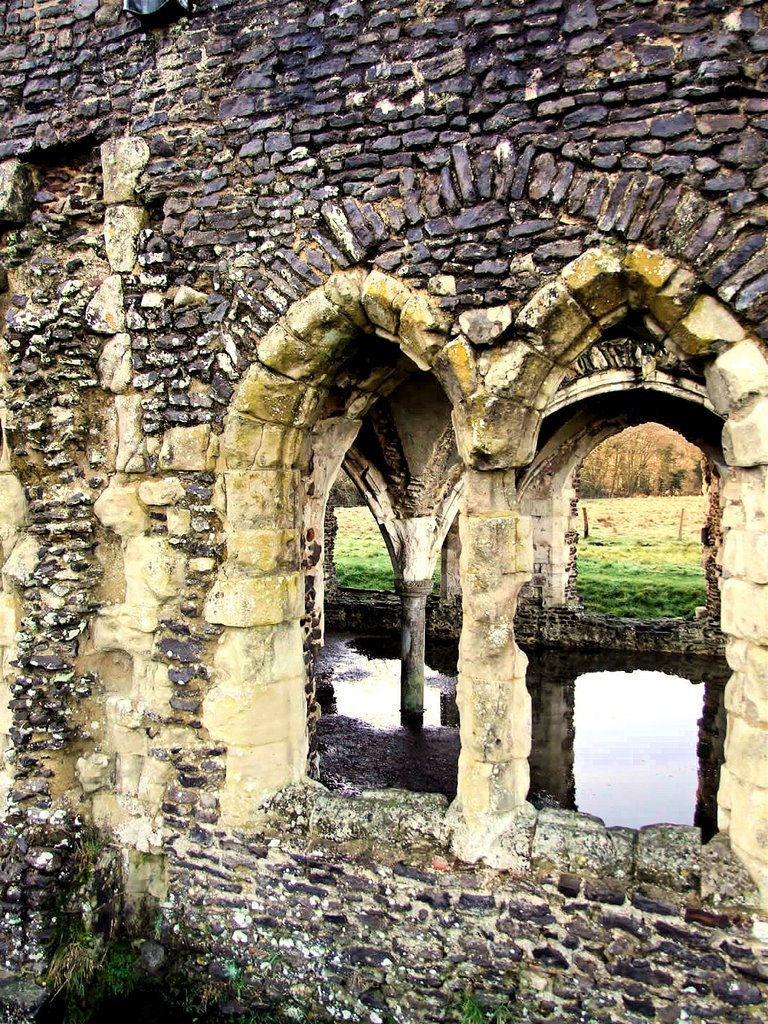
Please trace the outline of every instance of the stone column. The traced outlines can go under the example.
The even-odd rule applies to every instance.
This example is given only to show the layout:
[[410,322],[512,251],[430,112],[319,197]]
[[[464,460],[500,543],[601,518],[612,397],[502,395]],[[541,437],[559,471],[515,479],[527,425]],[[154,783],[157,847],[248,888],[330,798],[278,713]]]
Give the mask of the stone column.
[[410,580],[396,579],[395,588],[400,597],[401,606],[401,715],[403,722],[422,723],[424,707],[425,655],[426,609],[427,596],[432,592],[433,582],[431,578],[422,580]]
[[440,594],[442,598],[459,597],[461,593],[461,587],[459,561],[461,548],[459,528],[459,518],[456,517],[447,534],[441,550],[441,571]]
[[457,797],[451,811],[456,854],[472,862],[482,857],[495,866],[509,866],[498,840],[525,803],[529,785],[528,757],[531,745],[531,701],[525,684],[526,658],[515,643],[513,625],[518,593],[531,574],[532,550],[530,519],[518,512],[513,471],[468,471],[461,519],[463,616],[457,698],[461,720],[461,745]]
[[566,604],[570,574],[573,517],[572,512],[573,487],[567,483],[563,487],[557,479],[551,482],[552,492],[543,497],[532,496],[521,502],[521,509],[532,518],[533,576],[531,586],[536,600],[544,607],[561,607]]

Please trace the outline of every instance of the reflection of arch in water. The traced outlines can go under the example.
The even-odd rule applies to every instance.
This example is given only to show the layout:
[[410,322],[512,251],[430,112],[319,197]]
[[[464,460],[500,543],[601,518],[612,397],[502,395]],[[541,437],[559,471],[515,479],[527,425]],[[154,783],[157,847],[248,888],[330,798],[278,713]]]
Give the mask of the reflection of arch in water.
[[[717,793],[720,771],[724,756],[725,726],[724,691],[729,672],[726,662],[688,655],[684,660],[635,651],[629,659],[625,652],[598,651],[587,653],[570,651],[566,653],[554,650],[538,650],[529,662],[528,685],[532,698],[532,718],[531,787],[529,798],[537,805],[551,803],[567,809],[576,809],[579,795],[574,774],[574,716],[578,677],[588,673],[601,672],[654,671],[702,682],[704,688],[702,717],[698,721],[698,783],[692,822],[701,828],[705,841],[717,832]],[[578,807],[588,813],[590,807]]]
[[712,469],[715,484],[726,470],[720,438],[723,420],[711,410],[701,385],[656,373],[649,381],[625,379],[619,388],[618,378],[627,375],[611,372],[605,392],[593,378],[582,379],[568,394],[560,395],[543,422],[537,454],[530,465],[521,473],[520,486],[521,506],[533,519],[534,568],[529,596],[546,607],[566,605],[572,599],[575,538],[573,528],[573,514],[576,497],[575,477],[582,460],[602,442],[630,427],[653,422],[669,427],[701,450]]

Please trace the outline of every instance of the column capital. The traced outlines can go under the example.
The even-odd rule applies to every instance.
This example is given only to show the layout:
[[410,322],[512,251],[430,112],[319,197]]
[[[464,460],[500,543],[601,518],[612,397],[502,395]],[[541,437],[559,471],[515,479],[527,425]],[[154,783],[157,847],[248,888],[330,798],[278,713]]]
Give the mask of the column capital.
[[398,595],[405,596],[427,596],[432,593],[433,585],[433,578],[417,580],[405,580],[401,578],[395,578],[395,590]]

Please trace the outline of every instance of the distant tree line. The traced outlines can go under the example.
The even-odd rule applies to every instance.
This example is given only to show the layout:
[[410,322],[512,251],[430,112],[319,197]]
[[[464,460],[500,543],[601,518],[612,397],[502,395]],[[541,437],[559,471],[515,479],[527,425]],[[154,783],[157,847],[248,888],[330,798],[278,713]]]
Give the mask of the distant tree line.
[[603,442],[583,461],[580,476],[580,493],[582,497],[628,497],[648,495],[700,494],[702,485],[701,451],[686,441],[678,434],[659,424],[646,424],[623,431]]

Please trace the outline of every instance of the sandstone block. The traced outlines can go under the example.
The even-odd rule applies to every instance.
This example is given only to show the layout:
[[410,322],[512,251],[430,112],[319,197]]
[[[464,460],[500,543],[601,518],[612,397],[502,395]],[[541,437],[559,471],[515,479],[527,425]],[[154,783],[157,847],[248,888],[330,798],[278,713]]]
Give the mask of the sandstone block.
[[248,629],[236,628],[225,629],[218,643],[214,656],[215,677],[223,686],[226,681],[228,692],[237,687],[243,687],[246,691],[251,685],[277,684],[298,679],[304,679],[303,642],[301,627],[298,620],[284,623]]
[[631,829],[615,828],[607,829],[602,820],[593,816],[557,809],[546,808],[539,811],[531,854],[533,864],[540,867],[581,874],[612,878],[618,881],[630,880],[633,874],[635,833]]
[[631,298],[631,304],[636,308],[642,308],[646,306],[650,295],[654,294],[662,288],[678,268],[677,262],[657,251],[649,249],[643,245],[636,245],[629,248],[624,259],[624,267]]
[[463,515],[460,521],[462,577],[476,575],[487,578],[488,585],[492,585],[495,578],[531,571],[530,556],[532,544],[532,524],[530,516],[523,516],[514,510],[505,514]]
[[721,303],[711,296],[703,295],[696,299],[688,313],[671,329],[671,339],[687,355],[701,356],[717,351],[725,344],[734,344],[745,341],[746,336],[744,330],[738,322]]
[[450,296],[456,294],[456,280],[454,275],[434,275],[428,279],[428,290],[429,294],[437,296]]
[[[657,323],[664,329],[669,330],[684,317],[694,304],[698,289],[698,282],[694,275],[685,269],[679,268],[671,277],[662,288],[655,292],[650,293],[648,299],[648,306]],[[697,315],[692,323],[699,325],[701,321]]]
[[297,573],[264,576],[226,575],[222,573],[214,583],[205,602],[203,615],[207,622],[236,627],[261,626],[277,624],[299,618],[304,609],[304,591],[302,577]]
[[[340,361],[357,330],[354,325],[340,314],[337,308],[326,299],[322,291],[318,291],[291,307],[285,319],[289,323],[295,323],[298,330],[304,333],[300,336],[286,326],[277,325],[269,330],[266,335],[257,342],[257,351],[260,362],[269,369],[294,380],[312,379],[318,381],[325,379]],[[296,311],[295,306],[304,307]]]
[[154,649],[154,633],[158,626],[157,605],[134,607],[121,604],[101,608],[91,625],[91,637],[95,648],[102,651],[131,652],[132,655],[149,659]]
[[90,794],[111,784],[112,763],[110,758],[105,753],[94,753],[78,758],[75,768],[76,775],[84,794]]
[[334,360],[344,349],[357,331],[356,326],[344,314],[338,305],[331,301],[323,288],[317,288],[304,298],[292,304],[284,318],[284,323],[288,331],[296,337],[319,349],[330,360]]
[[478,382],[476,363],[472,350],[465,340],[459,337],[451,340],[442,349],[434,361],[435,369],[448,396],[454,406],[468,399],[477,390]]
[[401,311],[413,294],[404,283],[378,270],[373,270],[367,276],[363,284],[361,294],[362,305],[369,320],[393,335],[397,335]]
[[730,465],[748,467],[768,464],[768,398],[762,398],[747,410],[733,415],[728,419],[723,430],[723,451],[726,462]]
[[0,540],[8,540],[23,524],[26,516],[27,504],[22,485],[18,478],[12,473],[0,473]]
[[147,225],[147,215],[145,210],[135,206],[123,205],[107,206],[105,211],[104,230],[105,247],[108,261],[112,270],[117,273],[130,273],[136,263],[139,232]]
[[0,225],[6,224],[24,224],[28,219],[35,192],[35,184],[32,169],[21,161],[16,158],[0,162]]
[[[522,341],[511,341],[502,348],[484,353],[480,361],[480,371],[484,378],[488,391],[513,399],[530,408],[542,408],[548,401],[554,388],[545,387],[546,383],[553,372],[553,365],[551,361]],[[558,373],[556,379],[558,384],[562,375]]]
[[448,327],[446,319],[421,295],[412,295],[403,306],[400,313],[398,336],[401,349],[422,369],[430,368],[446,343]]
[[125,330],[125,312],[124,308],[122,279],[119,275],[113,274],[104,279],[86,308],[85,315],[85,322],[92,331],[103,334],[116,334]]
[[228,563],[234,566],[241,566],[245,572],[269,573],[296,571],[299,565],[299,539],[297,530],[246,529],[231,532],[227,538]]
[[133,375],[131,352],[131,339],[128,333],[118,333],[105,342],[98,364],[99,379],[101,384],[105,389],[117,394],[121,394],[127,390],[131,383]]
[[150,815],[159,814],[166,796],[168,786],[174,774],[173,764],[148,756],[141,759],[139,776],[136,786],[136,794],[138,798],[145,806]]
[[31,535],[24,535],[16,543],[2,567],[2,575],[6,585],[9,583],[18,587],[24,587],[28,585],[39,561],[40,541]]
[[323,287],[327,298],[338,307],[347,318],[359,328],[370,329],[370,323],[361,302],[363,286],[368,275],[366,269],[357,267],[333,272]]
[[489,470],[528,465],[534,456],[541,417],[539,413],[505,397],[492,395],[476,395],[459,407],[454,408],[453,416],[457,445],[460,455],[465,464],[474,468]]
[[104,202],[108,204],[133,202],[135,198],[136,183],[147,165],[150,154],[148,145],[141,137],[128,137],[111,139],[101,145],[101,152]]
[[463,817],[472,826],[473,819],[492,819],[513,813],[524,806],[530,783],[530,775],[527,757],[500,762],[490,762],[477,759],[472,752],[462,748],[459,759],[457,803]]
[[768,532],[750,532],[738,529],[730,529],[726,535],[723,547],[722,558],[723,571],[726,575],[761,584],[768,584]]
[[636,853],[636,878],[640,882],[662,885],[675,891],[698,890],[701,872],[701,834],[698,828],[688,826],[664,824],[645,826],[638,831]]
[[463,334],[472,342],[477,345],[493,345],[512,324],[512,312],[508,305],[465,311],[459,315],[459,326]]
[[733,578],[724,580],[722,591],[722,608],[721,619],[723,631],[728,634],[751,642],[759,646],[768,646],[768,586],[763,586]]
[[178,593],[183,583],[183,557],[163,537],[149,536],[133,536],[126,540],[125,553],[126,603],[133,605],[150,604],[154,601],[162,602],[172,597]]
[[514,679],[503,680],[488,666],[490,678],[471,678],[461,671],[457,700],[460,713],[462,750],[466,747],[478,761],[493,762],[505,762],[515,758],[528,758],[531,748],[531,699],[525,684],[524,675]]
[[516,319],[516,325],[521,334],[528,338],[532,347],[554,361],[566,367],[594,342],[599,335],[599,331],[588,314],[575,300],[561,282],[555,281],[540,288],[533,297],[520,311]]
[[166,519],[169,535],[174,536],[184,536],[189,533],[191,526],[191,513],[189,510],[180,508],[173,506],[168,506],[166,513]]
[[563,268],[561,277],[568,290],[581,306],[596,320],[600,320],[623,308],[627,300],[626,287],[621,259],[616,250],[606,246],[598,249],[589,250]]
[[233,404],[235,410],[261,421],[288,426],[302,427],[308,424],[321,394],[317,389],[301,382],[290,380],[256,363],[251,367],[236,389]]
[[186,285],[181,285],[176,291],[173,298],[173,304],[175,308],[186,308],[207,305],[208,301],[207,294]]
[[[743,861],[745,855],[762,865],[762,893],[764,900],[766,895],[765,883],[768,879],[768,787],[757,786],[753,782],[740,779],[731,770],[730,765],[727,761],[721,770],[721,789],[725,798],[724,805],[730,812],[728,832],[733,847]],[[756,882],[761,883],[760,877],[755,876],[752,864],[747,861],[747,865]]]
[[114,530],[122,537],[133,537],[143,535],[148,528],[148,518],[145,510],[138,499],[136,487],[131,484],[125,484],[113,477],[108,486],[94,504],[94,513],[103,525]]
[[0,647],[12,647],[15,643],[17,627],[18,604],[16,598],[12,595],[8,593],[0,593]]
[[735,343],[705,367],[708,394],[716,411],[722,416],[742,407],[749,398],[768,395],[768,362],[764,348],[752,340],[742,340]]
[[[725,708],[752,725],[768,726],[768,651],[761,648],[751,648],[762,653],[764,661],[761,671],[756,672],[746,671],[735,671],[728,682],[725,692]],[[746,649],[750,645],[743,644]]]
[[217,439],[211,432],[209,424],[201,424],[190,427],[173,427],[166,430],[160,450],[158,466],[162,469],[172,469],[178,471],[209,471],[214,468],[217,449]]
[[742,781],[768,790],[768,731],[757,723],[750,723],[739,715],[733,714],[729,716],[725,750],[726,762],[732,775]]
[[297,521],[297,498],[300,478],[295,470],[281,469],[261,469],[248,472],[227,471],[224,475],[226,498],[226,515],[231,531],[246,529],[272,528],[293,530]]
[[142,399],[140,395],[116,395],[115,406],[117,414],[118,446],[116,461],[117,472],[143,472],[145,468],[144,437],[142,426]]
[[225,784],[220,797],[221,816],[219,826],[230,829],[248,830],[258,823],[260,815],[260,807],[267,798],[286,786],[299,782],[304,778],[306,761],[306,737],[299,740],[283,741],[256,747],[232,748],[227,751]]
[[723,523],[727,528],[746,529],[758,531],[764,529],[768,523],[768,466],[759,466],[745,469],[733,468],[727,473],[721,489],[721,499],[723,510]]
[[221,682],[215,681],[203,702],[202,721],[214,740],[238,748],[253,748],[278,743],[290,744],[301,741],[306,729],[306,702],[303,674],[291,680],[285,680],[277,684],[260,685],[252,675],[242,680],[240,685],[231,683],[231,677]]
[[142,503],[148,506],[167,506],[176,504],[185,494],[185,489],[178,477],[170,476],[142,481],[138,488],[138,496]]

